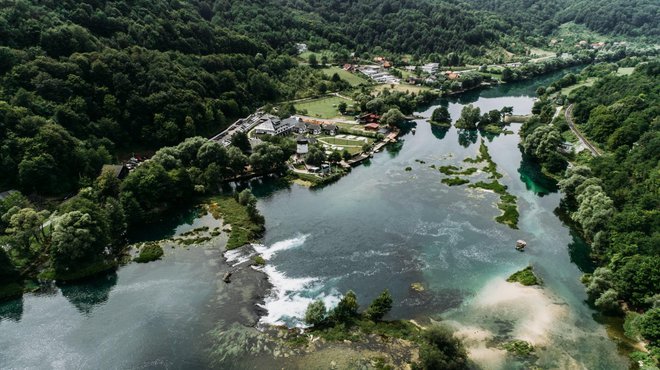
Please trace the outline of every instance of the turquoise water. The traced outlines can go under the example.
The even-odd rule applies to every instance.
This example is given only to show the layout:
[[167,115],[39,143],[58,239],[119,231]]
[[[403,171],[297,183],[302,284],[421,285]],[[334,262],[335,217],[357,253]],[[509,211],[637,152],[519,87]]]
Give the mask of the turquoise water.
[[[319,190],[257,181],[252,184],[268,226],[263,245],[255,248],[268,259],[266,270],[274,287],[265,300],[262,322],[298,325],[307,303],[319,297],[332,305],[348,288],[356,291],[363,306],[387,287],[396,301],[389,318],[446,320],[458,327],[477,327],[502,339],[517,336],[517,316],[531,318],[527,324],[543,323],[543,316],[533,310],[544,295],[530,295],[529,306],[507,311],[505,305],[484,305],[507,276],[531,263],[544,282],[544,292],[553,297],[545,303],[560,314],[539,350],[538,365],[545,368],[616,369],[628,366],[602,326],[594,321],[579,277],[592,269],[586,245],[553,214],[561,199],[554,185],[538,173],[538,169],[521,156],[517,134],[484,139],[503,177],[500,181],[517,197],[520,214],[519,231],[497,223],[492,219],[499,214],[496,195],[462,186],[448,187],[440,182],[445,176],[429,166],[464,165],[463,159],[477,156],[481,135],[433,128],[423,120],[417,120],[416,133],[411,133],[335,184]],[[249,316],[235,306],[238,299],[255,299],[255,292],[229,296],[221,282],[220,252],[215,244],[198,247],[167,250],[164,260],[144,265],[130,264],[109,275],[82,285],[54,286],[40,293],[27,294],[20,300],[0,305],[0,368],[196,368],[209,366],[208,347],[222,348],[208,332],[242,322]],[[513,105],[515,114],[530,114],[535,88],[557,77],[552,75],[534,82],[515,84],[465,94],[459,98],[438,102],[447,105],[453,118],[457,119],[463,105],[473,103],[484,111]],[[136,237],[143,239],[158,239],[217,222],[191,211],[165,221]],[[526,364],[507,357],[485,361],[485,368],[523,368]],[[238,351],[230,366],[238,369],[254,360]],[[524,238],[530,247],[523,254],[514,250],[515,240]],[[411,289],[411,283],[421,283],[425,289],[422,293]],[[473,183],[486,175],[477,173],[470,178]],[[429,118],[433,106],[419,113]]]

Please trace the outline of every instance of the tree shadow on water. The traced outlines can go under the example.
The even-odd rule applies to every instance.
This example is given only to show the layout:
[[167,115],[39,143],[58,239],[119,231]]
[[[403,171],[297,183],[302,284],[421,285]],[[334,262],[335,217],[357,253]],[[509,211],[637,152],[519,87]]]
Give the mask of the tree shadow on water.
[[58,285],[64,297],[72,304],[84,315],[89,315],[97,307],[101,306],[106,303],[112,290],[117,282],[117,273],[114,271],[90,279],[78,282]]
[[459,130],[458,139],[459,146],[460,145],[466,148],[467,148],[471,145],[476,143],[478,138],[478,134],[477,130]]

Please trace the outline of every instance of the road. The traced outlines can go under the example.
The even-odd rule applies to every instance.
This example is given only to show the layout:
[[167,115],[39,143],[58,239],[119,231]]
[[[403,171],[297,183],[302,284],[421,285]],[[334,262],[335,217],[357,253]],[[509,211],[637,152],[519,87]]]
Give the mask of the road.
[[568,106],[565,112],[565,118],[571,130],[578,138],[587,149],[595,156],[600,156],[601,154],[599,150],[587,139],[584,137],[576,127],[573,121],[572,116],[573,104]]

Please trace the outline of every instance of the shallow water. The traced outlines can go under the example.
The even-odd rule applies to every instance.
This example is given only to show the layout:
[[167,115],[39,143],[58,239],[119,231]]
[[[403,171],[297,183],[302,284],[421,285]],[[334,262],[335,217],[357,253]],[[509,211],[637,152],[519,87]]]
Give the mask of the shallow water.
[[[548,368],[582,367],[592,369],[626,368],[626,364],[586,303],[579,276],[591,268],[586,245],[553,214],[561,198],[551,182],[545,181],[534,166],[523,159],[517,145],[517,134],[485,139],[509,192],[517,196],[521,216],[518,231],[497,223],[492,219],[499,214],[496,195],[462,186],[450,188],[439,181],[446,176],[428,166],[463,165],[464,158],[477,156],[480,135],[433,129],[423,120],[418,120],[416,134],[405,135],[399,142],[333,185],[315,191],[299,186],[255,182],[254,191],[268,223],[264,243],[254,248],[268,260],[265,270],[275,288],[265,301],[262,322],[298,325],[308,302],[321,297],[331,306],[346,289],[355,290],[363,307],[386,287],[393,293],[395,304],[389,318],[444,319],[460,328],[494,335],[496,341],[541,330],[548,341],[540,351],[538,364]],[[259,342],[254,333],[240,328],[252,319],[248,308],[260,293],[252,288],[231,294],[220,281],[223,271],[217,246],[209,245],[198,248],[166,250],[165,259],[144,265],[131,264],[108,276],[80,285],[54,287],[38,294],[26,294],[23,299],[0,305],[0,368],[193,368],[211,366],[238,368],[267,368],[275,365],[243,351],[237,343]],[[463,105],[472,103],[486,111],[513,105],[515,114],[530,113],[535,89],[558,76],[549,76],[534,82],[514,84],[466,94],[445,103],[456,120]],[[167,220],[135,237],[152,241],[218,222],[189,210]],[[509,274],[532,263],[545,285],[544,291],[519,291],[501,283]],[[487,348],[485,368],[521,368],[527,365]],[[232,266],[248,260],[250,256],[234,252],[227,254]],[[523,254],[513,249],[516,239],[525,239],[530,247]],[[558,321],[551,331],[542,325],[546,319]],[[421,283],[425,289],[422,293],[410,288],[411,283]],[[434,107],[430,107],[419,114],[428,118]],[[507,292],[498,302],[493,292]],[[208,363],[208,348],[216,351]],[[471,182],[485,176],[476,173]],[[245,286],[259,286],[258,281]]]

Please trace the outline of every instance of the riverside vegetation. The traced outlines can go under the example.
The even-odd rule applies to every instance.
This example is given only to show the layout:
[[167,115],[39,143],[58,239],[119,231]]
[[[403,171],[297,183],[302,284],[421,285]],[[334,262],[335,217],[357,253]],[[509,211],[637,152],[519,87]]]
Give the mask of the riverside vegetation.
[[[643,41],[657,38],[657,8],[651,0],[644,0],[631,7],[622,2],[556,0],[536,6],[531,13],[514,1],[455,3],[425,0],[413,2],[362,0],[348,3],[340,1],[181,1],[177,2],[73,1],[42,2],[21,0],[0,2],[0,188],[21,190],[0,201],[0,299],[15,297],[25,289],[25,280],[75,280],[114,268],[123,258],[128,234],[197,197],[206,197],[218,193],[218,184],[245,174],[248,167],[257,175],[284,171],[283,164],[296,148],[291,140],[273,139],[251,149],[240,136],[228,149],[200,137],[223,130],[236,118],[245,116],[264,104],[290,106],[282,101],[349,89],[349,83],[299,59],[294,42],[305,41],[313,51],[329,51],[332,63],[340,64],[356,60],[364,62],[383,55],[396,63],[435,61],[449,67],[526,59],[530,47],[541,47],[561,32],[560,23],[575,22],[591,30]],[[630,77],[604,76],[593,88],[579,89],[566,98],[575,103],[575,119],[588,136],[607,149],[606,155],[590,160],[577,156],[588,167],[576,167],[561,184],[566,194],[565,209],[591,242],[602,267],[586,280],[596,307],[617,309],[622,301],[643,315],[633,325],[657,356],[658,278],[657,183],[657,62],[640,65]],[[541,163],[546,171],[560,177],[569,158],[557,151],[557,130],[565,129],[560,120],[550,127],[552,100],[548,95],[535,106],[537,117],[525,124],[523,150]],[[416,107],[431,102],[438,94],[426,91],[414,94],[386,90],[377,96],[367,85],[349,91],[359,110],[385,114],[393,124]],[[264,226],[249,195],[217,200],[216,206],[234,221],[229,247],[237,247],[258,237]],[[558,58],[501,71],[502,81],[513,81],[599,58],[616,60],[635,52],[623,47],[604,55],[574,47],[572,42],[553,48],[553,52],[576,52],[571,61]],[[99,173],[103,164],[115,163],[134,150],[156,153],[121,182],[110,172]],[[515,199],[493,178],[493,182],[472,184],[498,192],[503,213],[497,221],[516,227]],[[481,115],[473,109],[459,125],[495,132],[502,129],[494,114]],[[159,252],[150,249],[144,259],[155,258]]]
[[311,326],[305,332],[333,341],[342,341],[346,340],[355,341],[363,340],[365,336],[373,334],[388,338],[398,338],[413,342],[419,349],[419,360],[411,364],[413,369],[468,369],[467,353],[462,343],[454,337],[450,330],[442,326],[434,326],[423,329],[411,322],[405,321],[383,321],[384,316],[390,311],[393,301],[389,291],[385,290],[379,296],[375,298],[363,312],[359,312],[358,299],[354,292],[349,291],[342,297],[337,306],[328,312],[323,301],[319,300],[310,303],[305,314],[305,322]]
[[[620,64],[639,63],[631,75],[617,75],[618,65],[596,65],[586,70],[580,79],[593,75],[598,78],[593,85],[577,88],[567,96],[558,95],[555,89],[546,93],[535,105],[536,115],[524,125],[522,147],[525,153],[540,163],[546,172],[560,179],[559,185],[564,195],[560,212],[566,214],[586,239],[591,242],[591,257],[600,265],[593,273],[583,276],[590,300],[598,309],[609,315],[625,315],[627,334],[633,339],[644,339],[649,353],[634,353],[633,357],[648,364],[657,364],[660,354],[659,306],[660,262],[658,258],[660,197],[657,175],[660,170],[660,140],[658,108],[660,104],[660,63],[656,60],[645,62],[625,60]],[[561,139],[568,127],[563,117],[552,118],[553,103],[558,101],[574,105],[573,118],[579,130],[605,152],[602,156],[592,157],[583,153],[567,153],[560,148]],[[564,171],[569,160],[573,165]]]

